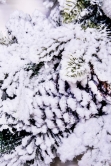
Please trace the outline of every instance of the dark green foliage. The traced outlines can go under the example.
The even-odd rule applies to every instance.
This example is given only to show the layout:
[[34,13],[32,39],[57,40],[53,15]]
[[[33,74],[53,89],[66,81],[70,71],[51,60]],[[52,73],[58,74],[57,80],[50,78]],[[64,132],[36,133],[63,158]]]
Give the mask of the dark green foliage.
[[13,131],[13,133],[10,132],[9,129],[6,129],[1,132],[0,133],[0,154],[9,153],[13,150],[16,149],[14,148],[21,144],[22,138],[23,138],[28,135],[30,134],[25,132],[27,131],[22,130],[24,131],[17,132],[14,128]]
[[37,65],[35,62],[35,64],[31,64],[27,65],[28,66],[24,69],[27,71],[31,70],[32,72],[31,79],[34,75],[38,75],[39,71],[42,67],[44,64],[45,63],[41,62]]
[[106,17],[106,15],[104,15],[103,11],[96,5],[90,5],[89,7],[88,5],[87,11],[88,9],[88,14],[83,17],[79,20],[79,23],[82,23],[82,26],[87,28],[88,27],[92,28],[97,27],[102,24],[108,27],[108,28],[111,27],[111,23],[109,18]]
[[[77,3],[75,5],[72,3],[73,8],[72,9],[68,14],[65,10],[61,12],[62,17],[64,18],[64,22],[67,23],[71,22],[76,23],[82,24],[81,25],[84,30],[85,29],[89,27],[90,28],[98,28],[102,24],[107,27],[110,28],[111,26],[111,22],[109,18],[105,15],[101,8],[101,5],[95,4],[97,3],[92,4],[91,5],[90,0],[77,0]],[[84,12],[84,13],[82,16],[81,13]]]

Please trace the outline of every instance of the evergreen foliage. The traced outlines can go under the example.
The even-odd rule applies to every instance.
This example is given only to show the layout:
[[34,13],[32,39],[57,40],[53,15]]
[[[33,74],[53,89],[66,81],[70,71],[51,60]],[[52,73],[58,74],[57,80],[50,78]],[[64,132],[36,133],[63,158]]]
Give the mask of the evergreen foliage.
[[110,127],[111,123],[111,70],[110,66],[111,58],[111,54],[110,19],[105,16],[102,6],[101,1],[90,0],[63,0],[53,1],[48,0],[44,2],[44,5],[52,8],[48,18],[36,10],[32,16],[18,11],[14,12],[7,23],[7,27],[8,37],[0,37],[0,155],[0,164],[3,166],[34,166],[49,165],[57,155],[62,161],[71,160],[79,155],[82,155],[82,159],[78,162],[79,166],[89,165],[90,166],[109,166],[111,162],[111,131]]

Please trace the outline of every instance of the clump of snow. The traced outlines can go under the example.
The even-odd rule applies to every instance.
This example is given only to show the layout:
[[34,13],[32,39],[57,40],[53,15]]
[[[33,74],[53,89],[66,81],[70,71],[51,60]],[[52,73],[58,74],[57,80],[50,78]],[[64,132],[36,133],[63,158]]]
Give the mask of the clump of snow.
[[106,15],[107,17],[111,18],[111,1],[109,0],[103,0],[102,5],[101,6],[103,7],[101,7],[103,11]]
[[54,7],[52,6],[55,4],[56,0],[44,0],[43,5],[47,7],[48,8]]
[[78,163],[79,166],[85,166],[83,165],[93,166],[97,164],[98,165],[107,165],[109,166],[111,162],[111,154],[110,156],[111,150],[111,146],[109,143],[111,139],[111,135],[109,134],[111,133],[110,126],[110,121],[111,115],[108,115],[98,118],[92,118],[85,122],[85,121],[78,124],[74,130],[74,133],[69,136],[68,138],[64,138],[62,141],[62,145],[58,148],[58,152],[60,156],[60,159],[64,162],[67,160],[71,160],[77,156],[81,154],[82,156],[82,158]]

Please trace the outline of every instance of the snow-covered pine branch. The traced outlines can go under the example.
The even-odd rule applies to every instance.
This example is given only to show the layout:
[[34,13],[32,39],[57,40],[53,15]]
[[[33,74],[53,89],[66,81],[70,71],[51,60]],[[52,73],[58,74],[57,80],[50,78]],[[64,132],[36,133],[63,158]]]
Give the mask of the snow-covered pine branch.
[[[54,158],[59,154],[62,161],[71,160],[79,155],[83,154],[83,158],[79,161],[79,165],[82,166],[86,165],[91,166],[97,165],[98,166],[109,165],[111,161],[110,149],[111,132],[110,128],[111,108],[111,70],[110,66],[111,58],[111,47],[110,28],[109,32],[101,22],[97,28],[88,26],[84,30],[81,22],[62,23],[63,17],[61,14],[61,8],[62,4],[57,4],[48,18],[36,10],[32,16],[18,11],[12,14],[7,25],[8,37],[13,41],[6,45],[1,42],[0,47],[0,132],[0,143],[1,147],[0,164],[3,166],[23,166],[26,164],[32,166],[50,165]],[[7,140],[4,136],[5,133],[10,140],[7,146]],[[18,139],[17,141],[13,140],[15,135]],[[56,17],[56,11],[59,10]],[[98,160],[97,156],[101,156]]]

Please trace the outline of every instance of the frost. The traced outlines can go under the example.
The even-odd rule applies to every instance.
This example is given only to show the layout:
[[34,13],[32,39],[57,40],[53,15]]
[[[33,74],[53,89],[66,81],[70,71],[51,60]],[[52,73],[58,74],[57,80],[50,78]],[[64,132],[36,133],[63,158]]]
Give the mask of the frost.
[[103,0],[101,7],[102,5],[102,9],[106,15],[110,18],[111,18],[111,1],[109,0]]
[[[51,11],[48,18],[37,10],[31,16],[20,11],[16,11],[11,15],[6,27],[8,34],[6,37],[0,34],[0,132],[0,143],[2,142],[2,149],[0,149],[0,164],[3,166],[24,166],[25,163],[34,166],[49,165],[56,156],[60,156],[62,161],[71,160],[79,155],[82,155],[82,159],[78,162],[80,166],[86,165],[91,166],[97,165],[98,166],[109,165],[111,161],[111,146],[110,148],[111,136],[110,122],[111,116],[111,69],[110,65],[111,59],[111,49],[110,24],[106,27],[105,25],[108,21],[105,16],[106,22],[101,12],[101,2],[92,0],[82,4],[75,0],[67,1],[49,1],[44,1],[44,5],[50,8]],[[92,21],[96,22],[98,17],[103,17],[100,22],[95,23],[92,27]]]
[[[78,164],[81,166],[85,165],[84,164],[84,163],[89,166],[94,165],[98,163],[98,165],[104,165],[102,164],[110,165],[110,145],[108,145],[108,141],[110,138],[110,137],[106,130],[106,126],[108,127],[109,125],[107,126],[108,121],[106,122],[106,118],[107,120],[109,119],[109,121],[111,117],[109,116],[104,116],[102,120],[102,118],[98,118],[98,119],[93,118],[85,122],[81,123],[78,124],[75,129],[73,134],[70,135],[68,139],[64,138],[62,144],[58,149],[58,153],[60,154],[60,157],[63,162],[70,159],[71,160],[80,154],[82,154],[83,157],[82,158],[79,162]],[[103,144],[105,144],[105,146],[103,149]],[[86,153],[83,152],[87,151],[86,152]],[[70,145],[69,143],[70,141]]]

